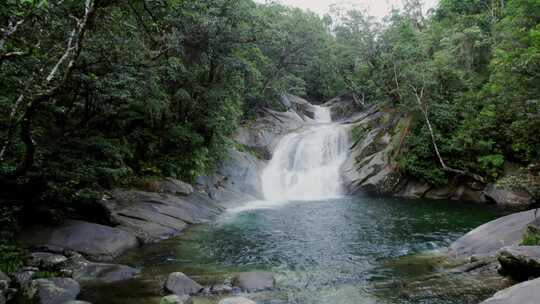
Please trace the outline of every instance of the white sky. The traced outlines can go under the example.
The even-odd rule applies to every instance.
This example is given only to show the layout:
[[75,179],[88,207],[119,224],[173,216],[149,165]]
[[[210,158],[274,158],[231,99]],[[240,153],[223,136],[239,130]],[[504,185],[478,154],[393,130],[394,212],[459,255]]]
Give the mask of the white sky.
[[[367,9],[372,16],[382,17],[388,14],[393,7],[400,9],[402,1],[400,0],[278,0],[276,1],[289,6],[298,7],[304,9],[308,9],[321,15],[328,12],[330,5],[335,4],[350,6],[361,9]],[[427,10],[436,6],[439,0],[423,0],[424,4],[424,9]],[[264,0],[255,0],[256,2],[263,3],[266,1]]]

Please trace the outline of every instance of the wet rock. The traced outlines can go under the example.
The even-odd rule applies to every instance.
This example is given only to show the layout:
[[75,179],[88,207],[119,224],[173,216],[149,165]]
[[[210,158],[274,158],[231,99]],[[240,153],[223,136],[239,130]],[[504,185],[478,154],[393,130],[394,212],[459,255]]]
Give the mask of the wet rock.
[[190,296],[188,295],[179,296],[177,295],[170,295],[164,297],[160,300],[160,304],[192,304],[193,302]]
[[75,300],[71,301],[68,301],[61,304],[91,304],[90,302]]
[[482,304],[537,304],[540,298],[540,279],[536,279],[534,280],[528,281],[515,285],[511,287],[498,292],[492,297],[481,303]]
[[42,268],[49,270],[55,270],[59,269],[66,263],[68,259],[63,255],[46,252],[35,252],[31,253],[26,263],[27,265]]
[[62,304],[69,301],[75,300],[77,296],[80,292],[80,287],[78,283],[74,280],[70,278],[49,278],[47,279],[38,279],[33,281],[37,288],[37,298],[40,304]]
[[85,259],[80,255],[74,254],[67,263],[69,265],[64,269],[72,274],[72,277],[79,282],[106,283],[111,283],[128,280],[133,278],[141,272],[139,270],[125,265],[102,263],[97,263],[91,262]]
[[498,187],[494,184],[490,184],[484,191],[485,196],[490,200],[494,202],[498,205],[504,206],[527,207],[531,205],[534,201],[531,195],[525,191],[511,190],[505,189]]
[[199,293],[203,288],[202,286],[184,274],[180,272],[170,273],[165,285],[165,289],[170,292],[180,296],[185,295],[189,295]]
[[515,246],[511,247],[506,247],[501,249],[498,253],[497,257],[501,267],[500,272],[505,275],[508,275],[519,280],[527,280],[525,279],[540,277],[540,246]]
[[242,297],[229,297],[231,298],[227,298],[220,300],[218,304],[255,304],[257,303],[249,299]]
[[353,114],[357,113],[363,107],[360,102],[361,97],[356,97],[356,98],[349,94],[347,94],[334,98],[326,102],[323,106],[330,107],[331,111],[332,120],[335,121],[343,120],[350,117]]
[[239,127],[236,131],[234,138],[236,142],[256,152],[263,160],[270,160],[275,146],[281,137],[287,133],[303,126],[305,121],[298,113],[293,110],[282,112],[267,110],[266,115],[254,121],[252,121]]
[[273,273],[267,272],[246,272],[235,275],[232,282],[234,286],[250,292],[255,291],[266,290],[274,288],[276,283],[275,278]]
[[22,240],[34,246],[41,247],[58,247],[79,252],[93,259],[102,261],[111,260],[127,250],[138,246],[138,241],[132,234],[124,230],[107,226],[82,221],[68,220],[61,226],[50,228],[34,228],[27,231],[22,236]]
[[487,223],[471,231],[459,239],[450,246],[451,254],[458,256],[485,255],[495,255],[499,249],[509,246],[518,245],[522,240],[524,232],[527,226],[535,220],[535,210],[528,211],[512,214]]

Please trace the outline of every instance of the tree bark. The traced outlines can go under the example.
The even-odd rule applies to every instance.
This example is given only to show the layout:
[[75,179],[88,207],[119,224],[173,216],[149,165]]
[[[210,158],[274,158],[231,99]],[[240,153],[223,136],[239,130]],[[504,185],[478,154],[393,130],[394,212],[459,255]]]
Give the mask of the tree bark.
[[430,119],[429,119],[427,103],[424,102],[424,87],[421,88],[420,93],[417,88],[411,85],[410,87],[413,91],[420,108],[423,115],[430,134],[431,140],[437,157],[444,171],[466,176],[470,177],[482,183],[485,183],[485,179],[480,176],[466,171],[453,168],[447,166],[441,155],[437,144],[436,139]]
[[[49,100],[57,94],[65,85],[71,76],[75,65],[81,53],[86,32],[87,32],[89,23],[95,12],[95,4],[94,0],[85,0],[85,11],[82,19],[77,19],[77,24],[75,28],[72,32],[68,41],[68,44],[64,53],[51,70],[44,82],[48,89],[31,97],[27,103],[22,119],[21,126],[20,138],[25,147],[24,157],[13,174],[13,177],[19,177],[25,174],[30,170],[34,163],[36,146],[32,133],[33,118],[37,111],[40,104]],[[63,77],[57,85],[51,87],[50,84],[58,73],[61,66],[69,57],[71,57],[64,72]]]

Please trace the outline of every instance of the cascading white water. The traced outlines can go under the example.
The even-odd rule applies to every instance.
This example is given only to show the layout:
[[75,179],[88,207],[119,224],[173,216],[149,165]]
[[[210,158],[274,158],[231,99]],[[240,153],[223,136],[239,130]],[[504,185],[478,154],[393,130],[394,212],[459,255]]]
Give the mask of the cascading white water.
[[262,179],[264,196],[267,201],[312,200],[321,200],[340,197],[343,193],[340,175],[340,169],[347,156],[348,139],[347,132],[343,126],[332,123],[329,109],[315,106],[314,118],[316,123],[299,132],[286,135],[279,143],[275,149],[273,158],[263,172]]

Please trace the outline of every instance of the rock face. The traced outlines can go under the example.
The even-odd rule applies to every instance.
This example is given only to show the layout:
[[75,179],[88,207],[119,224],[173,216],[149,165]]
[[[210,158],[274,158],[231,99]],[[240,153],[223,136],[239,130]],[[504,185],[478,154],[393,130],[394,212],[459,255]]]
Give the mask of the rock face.
[[107,226],[81,221],[69,220],[60,226],[52,228],[50,227],[38,229],[33,229],[23,234],[21,238],[23,241],[37,247],[53,247],[71,250],[79,252],[93,259],[105,261],[111,260],[127,250],[138,246],[138,242],[134,235],[124,230]]
[[273,274],[268,272],[246,272],[244,273],[239,273],[234,277],[232,282],[234,286],[249,292],[256,291],[272,289],[274,288],[276,283],[275,278]]
[[160,304],[193,304],[193,302],[190,296],[188,295],[181,296],[175,295],[164,296],[160,301]]
[[491,298],[481,303],[482,304],[535,304],[539,303],[540,295],[540,279],[537,279],[525,282],[524,282],[498,292]]
[[231,298],[227,298],[220,300],[218,304],[255,304],[257,303],[253,301],[243,297],[229,297]]
[[[365,193],[379,195],[393,195],[406,196],[406,194],[400,195],[400,191],[407,186],[407,182],[394,168],[393,160],[399,141],[396,140],[396,136],[393,132],[400,120],[396,118],[393,114],[371,108],[347,118],[344,122],[350,125],[353,144],[352,143],[350,155],[343,167],[343,178],[346,186],[350,194],[356,194]],[[408,189],[411,189],[412,183]]]
[[266,164],[262,161],[250,153],[229,149],[227,159],[218,169],[217,173],[211,176],[199,178],[198,182],[199,186],[207,192],[213,200],[219,201],[221,206],[231,207],[230,203],[242,203],[246,201],[259,199],[263,198],[262,189],[261,173]]
[[310,118],[306,116],[302,110],[296,110],[302,102],[298,103],[301,98],[295,97],[282,98],[285,102],[283,103],[289,103],[287,112],[279,112],[270,110],[266,110],[266,115],[239,127],[236,132],[234,138],[236,142],[253,151],[261,158],[267,160],[271,159],[274,148],[282,136],[291,131],[301,128],[305,123]]
[[[396,158],[402,151],[404,141],[413,123],[412,118],[398,114],[393,109],[372,107],[358,112],[359,107],[357,103],[352,97],[342,96],[324,104],[331,107],[333,115],[344,124],[350,126],[352,143],[349,157],[343,167],[343,178],[349,194],[365,193],[379,195],[389,195],[406,198],[422,198],[467,201],[483,203],[493,203],[503,206],[526,207],[534,203],[531,195],[524,191],[509,190],[500,188],[493,184],[487,185],[463,176],[456,176],[451,179],[448,184],[441,187],[435,187],[402,174],[396,170],[397,166]],[[505,175],[513,175],[510,169]]]
[[526,207],[532,204],[533,200],[532,196],[528,193],[524,191],[520,191],[504,189],[498,187],[494,184],[490,184],[484,192],[485,196],[491,201],[494,202],[498,205],[505,206],[522,207]]
[[347,94],[345,95],[339,96],[330,100],[322,106],[331,107],[331,115],[333,121],[341,121],[346,119],[350,117],[352,113],[356,113],[363,108],[361,101],[357,97]]
[[34,281],[37,287],[37,295],[40,304],[62,304],[68,301],[75,300],[80,291],[80,287],[78,283],[74,280],[69,278],[51,278],[47,279],[38,279]]
[[497,256],[499,262],[501,266],[500,272],[505,275],[508,275],[519,280],[523,280],[540,277],[540,246],[514,246],[512,247],[506,247],[500,250]]
[[484,255],[493,255],[501,248],[508,246],[518,245],[522,240],[526,227],[535,220],[535,210],[528,211],[512,214],[495,220],[485,224],[475,229],[459,239],[450,246],[452,254],[459,256]]
[[184,274],[180,272],[176,272],[170,274],[165,284],[165,289],[170,292],[174,293],[174,294],[179,296],[195,294],[201,291],[203,287]]

